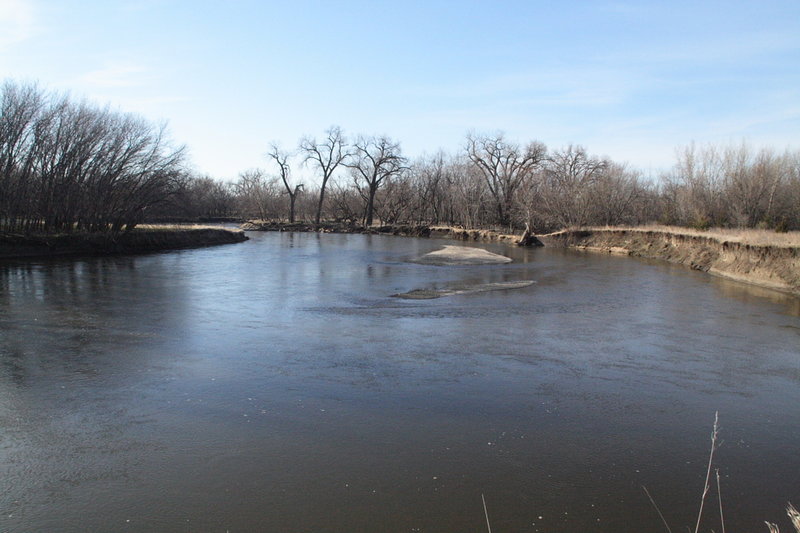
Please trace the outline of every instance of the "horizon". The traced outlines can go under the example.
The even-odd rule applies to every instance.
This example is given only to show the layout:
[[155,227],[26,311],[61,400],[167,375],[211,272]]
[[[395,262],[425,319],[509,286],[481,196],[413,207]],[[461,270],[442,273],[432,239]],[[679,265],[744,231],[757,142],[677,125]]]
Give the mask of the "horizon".
[[249,168],[272,168],[265,155],[274,140],[292,151],[303,134],[320,138],[326,128],[338,124],[348,136],[383,133],[400,143],[406,156],[460,151],[467,134],[504,132],[508,139],[522,143],[537,140],[554,149],[571,144],[584,146],[589,153],[626,163],[651,177],[672,167],[676,150],[691,143],[725,145],[746,142],[755,148],[796,149],[800,131],[800,8],[796,2],[736,3],[578,2],[557,6],[542,3],[510,2],[498,5],[442,2],[406,5],[361,2],[282,4],[245,1],[233,4],[140,0],[113,3],[68,1],[0,0],[0,71],[5,79],[38,83],[48,91],[65,92],[158,122],[167,121],[173,141],[187,146],[195,171],[228,181]]

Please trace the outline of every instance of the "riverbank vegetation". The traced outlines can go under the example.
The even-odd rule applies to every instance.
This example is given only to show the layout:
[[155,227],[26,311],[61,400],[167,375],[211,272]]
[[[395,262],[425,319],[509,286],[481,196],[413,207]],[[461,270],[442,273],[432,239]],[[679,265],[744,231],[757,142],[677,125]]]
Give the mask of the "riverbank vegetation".
[[[467,136],[461,153],[449,154],[441,152],[412,160],[403,157],[399,143],[386,137],[358,137],[350,144],[339,127],[332,127],[321,144],[304,138],[295,154],[284,152],[274,175],[269,168],[249,170],[230,183],[204,178],[190,180],[175,200],[174,212],[207,217],[231,216],[245,219],[331,221],[368,226],[374,223],[393,224],[440,225],[468,228],[492,228],[510,233],[528,227],[540,234],[570,227],[653,224],[678,226],[703,231],[710,228],[759,229],[781,232],[800,229],[800,151],[779,152],[771,148],[755,149],[744,143],[723,147],[690,145],[679,152],[673,168],[657,177],[648,177],[627,165],[594,155],[578,145],[552,149],[539,142],[520,144],[506,139],[503,134]],[[289,182],[286,163],[292,158],[311,169],[322,186]]]
[[303,137],[293,151],[265,142],[265,168],[245,170],[232,182],[190,172],[184,148],[171,143],[163,126],[154,125],[141,118],[41,90],[38,86],[5,82],[0,93],[0,232],[43,233],[80,231],[120,233],[146,221],[258,220],[320,224],[445,226],[470,229],[483,228],[511,234],[527,229],[540,234],[571,227],[659,224],[703,230],[713,227],[736,229],[762,229],[777,232],[800,230],[800,151],[750,148],[746,143],[726,146],[686,146],[678,152],[674,166],[658,176],[644,176],[641,171],[574,145],[552,148],[539,141],[517,143],[501,134],[467,134],[462,149],[454,153],[437,152],[412,159],[404,156],[400,143],[384,135],[347,135],[338,125],[328,129],[321,138]]
[[137,116],[118,112],[83,101],[77,101],[65,95],[47,93],[35,85],[24,85],[7,82],[0,89],[0,231],[16,233],[92,232],[113,233],[131,229],[144,220],[149,208],[161,202],[181,186],[186,177],[184,148],[173,144],[167,136],[165,127],[152,124]]

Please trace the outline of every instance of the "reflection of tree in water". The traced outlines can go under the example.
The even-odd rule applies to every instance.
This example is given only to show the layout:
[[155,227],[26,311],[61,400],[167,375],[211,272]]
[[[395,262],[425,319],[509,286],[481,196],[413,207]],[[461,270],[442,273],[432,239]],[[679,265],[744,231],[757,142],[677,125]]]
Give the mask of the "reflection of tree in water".
[[135,371],[137,354],[144,354],[143,345],[154,342],[161,334],[181,327],[187,299],[185,285],[170,275],[168,255],[160,256],[97,258],[82,260],[60,260],[4,266],[0,270],[0,363],[11,382],[21,385],[36,375],[46,379],[54,376],[91,378],[104,371]]

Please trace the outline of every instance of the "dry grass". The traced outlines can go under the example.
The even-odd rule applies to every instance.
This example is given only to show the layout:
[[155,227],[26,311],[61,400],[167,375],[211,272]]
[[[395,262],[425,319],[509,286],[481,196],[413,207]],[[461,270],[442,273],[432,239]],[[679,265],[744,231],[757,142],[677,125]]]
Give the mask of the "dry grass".
[[[794,506],[790,502],[787,505],[787,514],[791,521],[793,526],[797,533],[800,533],[800,514]],[[779,527],[775,523],[765,522],[770,532],[771,533],[780,533]]]
[[[708,462],[707,472],[703,491],[700,502],[700,507],[695,528],[693,533],[699,533],[700,529],[700,525],[703,513],[705,500],[710,488],[711,473],[715,451],[718,449],[719,425],[719,415],[717,411],[715,414],[715,419],[711,436],[711,447]],[[800,512],[789,502],[786,509],[787,514],[796,532],[800,533]],[[717,468],[716,475],[716,484],[719,506],[719,517],[722,533],[725,533],[725,526],[719,476],[719,471]],[[642,486],[650,501],[658,513],[665,527],[669,533],[672,533],[672,530],[652,497],[646,487]],[[770,533],[781,533],[777,524],[765,521],[765,523]],[[691,531],[688,527],[687,530]]]
[[644,232],[660,232],[670,234],[707,237],[722,242],[733,242],[758,246],[795,247],[800,247],[800,231],[794,231],[782,233],[766,230],[713,228],[703,231],[690,228],[658,225],[644,225],[642,226],[601,226],[580,228],[593,231],[619,231],[617,230]]
[[228,228],[217,225],[209,225],[189,223],[182,223],[178,224],[174,223],[172,224],[140,224],[136,226],[136,229],[147,231],[170,231],[193,230],[206,229],[225,230],[235,232],[241,232],[242,230],[235,228]]

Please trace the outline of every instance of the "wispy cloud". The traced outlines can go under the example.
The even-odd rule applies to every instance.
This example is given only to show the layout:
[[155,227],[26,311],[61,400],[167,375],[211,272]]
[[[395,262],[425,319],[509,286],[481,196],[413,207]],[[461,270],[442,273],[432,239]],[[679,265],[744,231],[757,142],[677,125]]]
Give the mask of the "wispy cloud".
[[639,46],[624,51],[606,52],[600,51],[592,57],[593,61],[601,64],[634,66],[647,65],[652,68],[662,68],[666,65],[686,67],[704,65],[716,68],[732,64],[739,65],[754,61],[773,60],[777,58],[790,57],[800,51],[800,36],[797,32],[773,29],[744,31],[734,35],[725,35],[691,36],[681,41],[671,41]]
[[639,78],[634,72],[624,72],[617,68],[588,65],[555,65],[530,69],[526,72],[519,72],[502,75],[480,77],[457,84],[450,83],[412,87],[405,92],[409,95],[424,98],[439,98],[469,100],[497,100],[517,105],[522,104],[530,106],[585,106],[592,107],[618,104],[649,81]]
[[110,64],[102,68],[88,72],[81,76],[78,81],[83,84],[96,89],[127,88],[139,86],[145,83],[148,77],[147,69],[139,64],[123,62],[121,63]]
[[164,0],[131,0],[121,4],[120,9],[124,12],[134,13],[137,12],[147,12],[159,8],[165,4]]
[[26,40],[33,36],[37,32],[36,17],[36,9],[32,1],[28,0],[0,0],[0,52],[10,46]]

